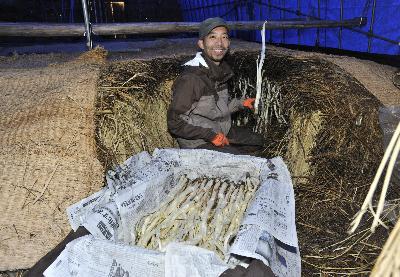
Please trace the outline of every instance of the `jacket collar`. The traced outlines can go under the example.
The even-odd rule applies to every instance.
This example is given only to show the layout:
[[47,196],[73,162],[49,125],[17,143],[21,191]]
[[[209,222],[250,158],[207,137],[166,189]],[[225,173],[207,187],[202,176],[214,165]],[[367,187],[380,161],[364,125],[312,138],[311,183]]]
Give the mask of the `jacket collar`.
[[208,68],[208,66],[206,62],[201,54],[203,53],[201,52],[197,52],[195,57],[191,60],[185,63],[184,66],[195,66],[199,67],[201,65],[207,68]]
[[201,52],[197,52],[195,57],[191,60],[185,63],[184,65],[186,66],[190,66],[199,67],[203,72],[207,74],[209,78],[216,82],[223,83],[227,81],[234,75],[233,72],[230,67],[225,61],[221,61],[220,65],[217,65],[212,61],[204,54]]

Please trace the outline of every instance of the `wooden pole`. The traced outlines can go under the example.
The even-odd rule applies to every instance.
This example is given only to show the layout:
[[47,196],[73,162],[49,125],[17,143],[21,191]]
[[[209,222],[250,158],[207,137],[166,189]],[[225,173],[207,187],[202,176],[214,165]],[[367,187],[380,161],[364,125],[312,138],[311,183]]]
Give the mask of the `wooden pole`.
[[78,24],[72,23],[66,24],[52,23],[54,24],[46,23],[16,23],[0,22],[0,36],[13,36],[32,37],[36,37],[73,36],[84,36],[85,32],[85,28],[83,24]]
[[[152,23],[122,23],[92,24],[92,30],[93,34],[98,35],[139,34],[164,33],[198,32],[200,22],[156,22]],[[60,36],[82,36],[86,33],[84,24],[61,24],[39,23],[10,23],[0,22],[0,36],[18,36],[37,37]],[[356,27],[366,25],[366,18],[357,17],[357,18],[339,21],[329,20],[284,21],[268,21],[265,27],[267,29],[293,29],[316,28]],[[252,30],[261,29],[264,21],[227,21],[230,30]]]

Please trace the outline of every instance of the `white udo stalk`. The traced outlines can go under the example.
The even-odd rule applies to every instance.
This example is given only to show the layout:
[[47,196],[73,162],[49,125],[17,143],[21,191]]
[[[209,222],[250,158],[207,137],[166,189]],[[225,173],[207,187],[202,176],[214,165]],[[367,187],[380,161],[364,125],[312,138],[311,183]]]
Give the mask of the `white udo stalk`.
[[170,220],[163,223],[163,227],[166,228],[177,223],[177,220],[181,226],[181,231],[179,234],[179,239],[183,238],[189,231],[194,230],[196,226],[194,221],[191,222],[196,215],[200,209],[203,202],[208,198],[207,193],[209,189],[209,186],[203,184],[207,181],[205,179],[201,186],[202,188],[198,193],[187,206],[188,207],[184,212],[180,213],[183,217],[175,217],[174,221]]
[[219,233],[218,234],[217,240],[221,241],[223,244],[227,233],[227,229],[228,229],[232,214],[232,210],[234,209],[234,202],[239,192],[239,188],[235,188],[233,192],[228,200],[228,203],[222,212],[222,227]]
[[197,245],[207,234],[207,225],[209,216],[211,209],[214,205],[216,198],[217,193],[220,185],[221,184],[219,180],[215,183],[211,196],[211,197],[207,202],[207,204],[201,216],[200,232],[198,234],[191,242],[193,245]]
[[[144,233],[144,234],[139,240],[137,244],[140,245],[146,246],[148,243],[151,237],[158,231],[160,227],[158,228],[154,228],[162,223],[166,217],[165,215],[169,215],[171,210],[169,208],[165,214],[161,211],[157,213],[156,218],[150,225]],[[197,190],[197,185],[188,188],[190,192],[183,205],[179,209],[173,216],[168,218],[167,222],[173,221],[176,217],[185,212],[188,207],[189,207],[191,200],[195,197]],[[184,192],[184,193],[186,197],[187,192]]]
[[[228,185],[228,183],[224,181],[222,184],[218,193],[218,201],[216,207],[215,206],[213,217],[211,221],[209,226],[211,230],[215,230],[216,226],[215,227],[217,219],[220,217],[220,213],[226,203],[225,196],[225,192]],[[229,194],[229,189],[228,192]]]
[[243,205],[245,184],[241,185],[240,184],[239,190],[235,199],[232,199],[232,207],[230,211],[229,210],[229,215],[230,223],[225,234],[222,234],[224,238],[220,238],[224,240],[224,253],[227,253],[228,247],[228,243],[230,239],[234,234],[234,229],[236,228],[237,222],[238,214],[240,205]]
[[254,105],[255,113],[256,114],[258,114],[258,108],[261,96],[262,88],[262,70],[265,57],[265,25],[267,22],[266,20],[263,25],[263,27],[261,31],[262,43],[261,55],[257,61],[257,65],[256,86],[256,97]]
[[235,186],[231,183],[232,184],[226,184],[229,186],[228,191],[225,197],[222,199],[221,204],[219,208],[219,212],[216,215],[215,222],[214,220],[213,226],[215,226],[215,228],[213,236],[213,240],[216,241],[218,240],[221,232],[225,224],[224,218],[225,214],[225,210],[229,200],[232,194],[235,190]]
[[[208,188],[212,185],[212,181],[211,180],[211,185],[209,181],[205,187],[204,184],[207,180],[205,179],[204,178],[199,186],[194,186],[192,187],[199,188],[200,188],[200,193],[196,195],[198,191],[198,189],[194,189],[193,191],[181,206],[180,208],[179,206],[179,211],[174,213],[175,214],[168,214],[168,215],[163,222],[159,224],[156,228],[149,233],[146,237],[153,236],[162,229],[171,229],[176,223],[178,217],[182,216],[184,217],[178,221],[184,222],[189,212],[192,205],[195,201],[195,200],[199,198],[207,192]],[[165,234],[168,238],[171,234]]]
[[[180,201],[178,196],[181,194],[179,194],[182,190],[190,192],[189,191],[194,188],[192,188],[186,189],[186,187],[189,182],[189,181],[185,176],[181,176],[181,177],[178,183],[175,187],[176,189],[171,191],[169,195],[172,195],[176,197],[174,198],[171,197],[173,196],[169,196],[169,201],[165,201],[163,205],[159,207],[157,211],[152,214],[147,216],[144,221],[141,228],[141,232],[139,233],[141,237],[147,230],[147,227],[150,222],[154,223],[152,225],[156,224],[162,217],[162,211],[166,211],[164,215],[164,216],[168,216],[167,212],[166,207],[175,207],[179,201]],[[153,222],[154,220],[157,222]]]

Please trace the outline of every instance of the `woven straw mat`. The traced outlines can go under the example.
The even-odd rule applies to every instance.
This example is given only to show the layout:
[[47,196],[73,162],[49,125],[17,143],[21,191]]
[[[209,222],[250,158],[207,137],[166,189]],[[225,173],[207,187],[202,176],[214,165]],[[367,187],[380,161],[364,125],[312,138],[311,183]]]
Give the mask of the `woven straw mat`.
[[76,59],[71,61],[31,68],[12,68],[0,67],[0,215],[0,271],[29,268],[63,239],[71,229],[66,214],[66,207],[99,190],[102,185],[103,170],[96,156],[95,139],[94,112],[97,80],[100,66],[83,59]]

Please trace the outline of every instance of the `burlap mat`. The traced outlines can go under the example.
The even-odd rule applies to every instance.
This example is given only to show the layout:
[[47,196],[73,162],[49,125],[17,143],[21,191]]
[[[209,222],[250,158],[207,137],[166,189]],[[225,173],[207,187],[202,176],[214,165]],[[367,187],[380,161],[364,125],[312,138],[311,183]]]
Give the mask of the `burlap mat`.
[[27,268],[31,267],[36,261],[54,247],[69,232],[70,228],[65,210],[67,206],[76,202],[98,190],[103,185],[102,176],[103,170],[96,156],[94,114],[96,87],[102,57],[85,56],[66,62],[54,64],[34,66],[30,68],[7,68],[0,65],[0,222],[0,271]]

